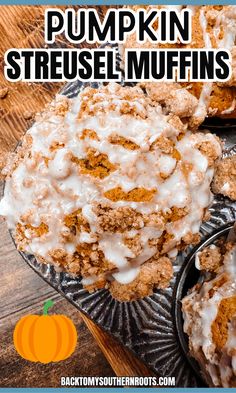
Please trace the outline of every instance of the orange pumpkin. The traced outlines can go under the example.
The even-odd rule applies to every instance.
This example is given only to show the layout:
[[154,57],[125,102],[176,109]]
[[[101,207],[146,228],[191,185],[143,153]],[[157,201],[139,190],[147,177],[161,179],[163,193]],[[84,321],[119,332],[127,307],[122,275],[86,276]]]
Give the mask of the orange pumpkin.
[[77,332],[72,320],[63,315],[48,315],[48,310],[54,303],[50,300],[45,303],[43,310],[43,315],[28,315],[20,319],[15,328],[13,338],[15,347],[20,356],[25,359],[34,362],[47,363],[60,361],[66,359],[74,352],[77,341]]

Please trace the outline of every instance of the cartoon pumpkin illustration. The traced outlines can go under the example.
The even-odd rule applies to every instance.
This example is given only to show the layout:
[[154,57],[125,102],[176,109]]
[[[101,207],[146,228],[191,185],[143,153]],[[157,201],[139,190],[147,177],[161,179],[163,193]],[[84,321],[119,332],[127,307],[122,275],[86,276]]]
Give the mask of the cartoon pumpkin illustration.
[[32,362],[38,362],[43,363],[58,362],[67,359],[74,352],[77,341],[77,332],[72,320],[63,315],[48,315],[49,308],[53,306],[53,302],[49,300],[44,304],[43,311],[43,315],[28,315],[20,319],[15,328],[13,337],[15,348],[21,357]]

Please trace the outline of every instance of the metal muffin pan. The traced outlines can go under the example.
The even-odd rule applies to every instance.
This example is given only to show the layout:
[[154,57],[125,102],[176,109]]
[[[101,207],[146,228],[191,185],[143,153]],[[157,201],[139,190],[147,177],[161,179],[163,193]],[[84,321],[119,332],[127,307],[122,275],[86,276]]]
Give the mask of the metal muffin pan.
[[[116,338],[136,355],[159,376],[170,376],[175,377],[176,387],[193,387],[202,386],[202,382],[197,374],[193,370],[183,349],[176,329],[174,303],[174,291],[178,274],[181,270],[192,247],[179,254],[174,263],[174,276],[170,283],[170,287],[164,290],[155,290],[153,295],[133,302],[123,303],[113,299],[109,291],[102,289],[90,294],[82,287],[81,278],[74,278],[63,272],[56,272],[53,266],[38,263],[34,256],[23,253],[21,254],[26,263],[48,283],[78,309],[86,314],[96,323]],[[201,234],[203,238],[228,223],[236,220],[236,204],[225,198],[216,196],[211,207],[211,219],[203,224],[201,228]],[[234,145],[236,141],[236,129],[222,129],[217,129],[217,135],[225,139],[227,148],[226,155],[234,154]],[[72,98],[77,96],[79,92],[87,86],[98,87],[97,83],[83,83],[78,81],[67,84],[60,93]]]
[[184,264],[179,273],[176,280],[176,285],[174,291],[173,309],[176,329],[179,341],[184,354],[193,370],[197,376],[201,379],[203,384],[206,385],[203,378],[198,364],[193,357],[190,356],[189,352],[188,341],[188,337],[185,333],[183,329],[182,303],[182,299],[186,296],[188,292],[198,281],[200,277],[200,272],[195,266],[195,258],[197,253],[213,243],[214,245],[218,239],[222,238],[226,238],[231,228],[233,228],[233,222],[223,226],[219,229],[215,231],[210,235],[204,238],[199,245],[198,245],[190,252],[185,261]]
[[[122,303],[112,298],[109,291],[102,289],[90,294],[82,287],[81,278],[72,278],[69,274],[62,272],[56,272],[53,266],[40,264],[33,255],[29,255],[21,252],[23,258],[29,266],[79,310],[83,312],[102,328],[111,334],[129,349],[159,376],[166,376],[175,377],[176,387],[199,387],[206,386],[201,378],[197,364],[189,357],[186,338],[181,335],[181,310],[176,305],[176,301],[179,302],[181,295],[181,286],[187,271],[186,263],[190,266],[189,259],[194,252],[191,246],[186,251],[179,254],[174,263],[174,276],[168,288],[163,290],[156,289],[153,295],[128,303]],[[236,203],[220,196],[216,196],[210,209],[211,213],[211,219],[201,225],[202,244],[207,244],[211,236],[222,232],[222,227],[230,225],[236,220]],[[194,276],[190,285],[194,285],[198,278],[198,272],[194,283]]]

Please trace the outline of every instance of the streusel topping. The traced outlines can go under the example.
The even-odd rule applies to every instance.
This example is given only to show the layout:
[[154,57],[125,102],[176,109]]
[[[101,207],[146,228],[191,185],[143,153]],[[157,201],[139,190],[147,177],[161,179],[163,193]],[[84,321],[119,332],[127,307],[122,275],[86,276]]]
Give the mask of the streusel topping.
[[206,276],[206,280],[197,284],[183,300],[184,330],[189,335],[189,345],[191,354],[198,360],[204,375],[210,386],[225,387],[235,387],[236,377],[236,289],[236,248],[235,244],[224,242],[220,246],[216,245],[212,245],[201,251],[197,257],[197,267],[209,273]]
[[[138,87],[122,87],[116,84],[109,84],[98,89],[87,88],[73,99],[58,96],[48,110],[38,116],[35,123],[25,136],[22,146],[5,168],[6,181],[5,194],[0,204],[0,214],[6,217],[9,227],[14,230],[19,249],[36,255],[42,262],[51,263],[74,274],[84,276],[84,285],[92,287],[110,286],[113,280],[124,286],[137,279],[141,281],[141,264],[161,260],[166,267],[187,243],[199,241],[198,232],[206,210],[212,200],[210,185],[214,172],[214,162],[221,154],[221,144],[215,136],[209,133],[190,133],[177,116],[165,115],[157,101],[153,101]],[[145,293],[156,284],[162,286],[160,279],[167,283],[167,276],[161,273],[161,261],[155,275],[159,281],[146,286]],[[122,292],[113,286],[113,293],[122,298]],[[148,273],[153,269],[147,267]]]

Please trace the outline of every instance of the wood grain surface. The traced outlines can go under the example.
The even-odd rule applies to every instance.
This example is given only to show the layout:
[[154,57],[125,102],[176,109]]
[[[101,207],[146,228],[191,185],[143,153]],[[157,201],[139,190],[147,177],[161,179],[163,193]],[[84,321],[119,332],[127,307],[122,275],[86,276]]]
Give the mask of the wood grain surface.
[[[113,376],[114,373],[83,321],[79,312],[47,284],[30,268],[26,264],[17,252],[7,230],[5,222],[0,222],[0,229],[1,242],[0,247],[0,266],[1,270],[0,281],[0,387],[60,387],[60,376]],[[79,339],[75,352],[70,358],[60,363],[44,365],[23,360],[15,351],[12,338],[14,327],[18,320],[23,316],[29,314],[41,314],[44,301],[51,298],[55,303],[52,312],[59,314],[64,314],[71,318],[75,324],[78,333]]]
[[[27,266],[15,249],[5,224],[1,219],[0,226],[0,265],[1,269],[0,282],[0,387],[56,387],[60,386],[60,377],[87,375],[94,376],[105,375],[110,376],[115,374],[120,376],[153,375],[147,368],[126,349],[82,314],[81,314],[55,291],[50,287]],[[4,164],[4,155],[13,150],[24,133],[33,121],[35,112],[40,112],[62,86],[58,83],[10,83],[6,81],[3,74],[4,62],[4,53],[8,48],[40,47],[44,46],[44,6],[0,6],[0,30],[1,34],[0,49],[0,166]],[[55,301],[54,312],[63,313],[73,319],[79,334],[79,342],[75,352],[71,358],[57,364],[43,365],[27,362],[19,357],[13,347],[12,335],[15,324],[20,317],[32,313],[41,313],[43,303],[48,297]],[[68,46],[64,37],[60,36],[54,46]],[[105,12],[106,7],[98,7],[101,14]],[[93,338],[85,326],[86,324],[93,336]],[[105,356],[100,351],[99,346]]]

